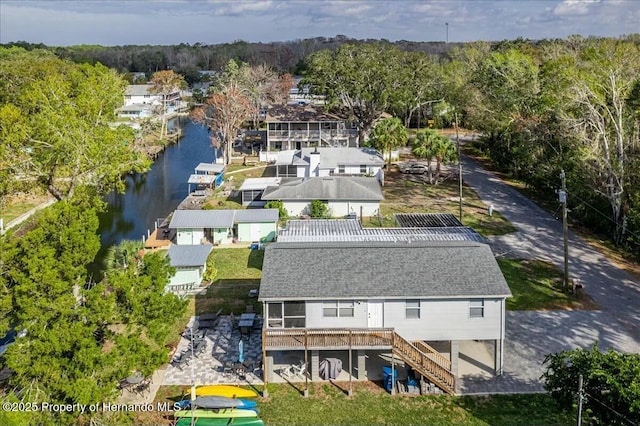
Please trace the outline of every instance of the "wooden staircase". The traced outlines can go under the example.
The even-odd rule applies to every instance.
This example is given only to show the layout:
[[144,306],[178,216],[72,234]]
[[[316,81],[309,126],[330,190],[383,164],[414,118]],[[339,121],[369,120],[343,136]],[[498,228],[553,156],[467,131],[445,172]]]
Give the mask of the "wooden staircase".
[[394,331],[392,335],[393,343],[393,353],[400,358],[417,372],[436,385],[445,392],[452,395],[455,394],[455,377],[451,372],[451,362],[445,357],[430,346],[421,341],[411,342],[405,339]]

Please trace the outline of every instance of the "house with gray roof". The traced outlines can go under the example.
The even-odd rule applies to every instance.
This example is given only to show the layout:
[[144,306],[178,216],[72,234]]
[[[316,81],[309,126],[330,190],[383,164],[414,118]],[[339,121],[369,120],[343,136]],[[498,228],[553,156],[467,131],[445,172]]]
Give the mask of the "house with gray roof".
[[371,148],[357,148],[353,147],[347,148],[313,148],[298,149],[278,152],[275,164],[276,168],[276,176],[281,177],[356,176],[368,176],[377,178],[380,182],[384,182],[384,175],[383,168],[385,164],[381,154],[376,150]]
[[168,228],[176,230],[175,244],[180,245],[216,244],[228,244],[236,242],[271,241],[275,240],[279,215],[279,209],[250,209],[246,210],[176,210],[173,214]]
[[336,217],[351,215],[356,215],[369,217],[377,214],[380,207],[380,201],[384,199],[381,186],[378,180],[370,177],[325,176],[327,177],[283,178],[279,186],[268,186],[261,195],[261,200],[266,201],[281,200],[290,217],[309,214],[310,205],[313,200],[321,200],[327,204],[331,216]]
[[213,247],[210,243],[203,245],[171,245],[167,254],[170,260],[170,265],[176,269],[175,273],[170,279],[170,281],[165,290],[169,292],[174,292],[181,293],[198,287],[201,285],[206,268],[206,261]]
[[[353,361],[351,376],[364,380],[381,379],[376,362],[381,351],[390,353],[433,385],[448,393],[454,393],[459,359],[458,345],[465,341],[491,341],[494,345],[494,367],[497,374],[502,370],[505,333],[505,300],[512,294],[489,246],[475,241],[402,241],[386,241],[278,242],[268,246],[265,252],[259,296],[264,305],[265,319],[266,378],[272,378],[274,362],[285,352],[311,353],[311,379],[320,380],[318,360],[328,356],[342,358],[344,366]],[[449,356],[445,356],[433,347],[444,347]]]
[[330,146],[339,147],[356,146],[357,131],[353,128],[342,118],[326,111],[321,107],[309,105],[274,105],[266,111],[265,121],[267,125],[266,139],[267,151],[276,150],[288,150],[314,146]]

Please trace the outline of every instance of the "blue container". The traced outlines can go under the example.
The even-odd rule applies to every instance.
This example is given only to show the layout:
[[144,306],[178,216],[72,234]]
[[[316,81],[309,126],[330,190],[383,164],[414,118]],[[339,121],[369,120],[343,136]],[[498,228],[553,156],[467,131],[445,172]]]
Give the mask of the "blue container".
[[394,384],[397,380],[398,373],[396,368],[393,371],[393,377],[392,374],[392,368],[389,366],[383,366],[383,383],[385,390],[390,391],[391,391]]

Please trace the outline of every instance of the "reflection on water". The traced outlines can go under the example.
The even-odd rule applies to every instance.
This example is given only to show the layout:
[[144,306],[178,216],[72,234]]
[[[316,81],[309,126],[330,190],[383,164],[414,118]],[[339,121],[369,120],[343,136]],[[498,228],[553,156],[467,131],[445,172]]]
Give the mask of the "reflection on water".
[[102,247],[96,259],[97,264],[89,268],[95,280],[101,267],[101,262],[108,247],[125,239],[140,240],[149,230],[153,231],[155,219],[166,217],[186,197],[188,189],[188,178],[199,162],[212,162],[214,158],[214,151],[210,144],[207,129],[186,119],[183,126],[183,136],[179,143],[170,146],[158,157],[147,173],[127,176],[125,183],[126,189],[124,194],[111,193],[105,199],[109,206],[106,212],[100,215],[100,230]]

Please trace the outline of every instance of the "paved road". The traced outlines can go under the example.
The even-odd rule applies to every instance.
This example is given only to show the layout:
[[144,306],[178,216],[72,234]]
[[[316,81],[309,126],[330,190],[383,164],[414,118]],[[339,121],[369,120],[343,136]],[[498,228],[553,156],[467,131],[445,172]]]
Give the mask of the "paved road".
[[[602,349],[610,348],[627,352],[640,352],[640,283],[628,273],[616,266],[574,234],[569,235],[569,267],[571,278],[580,280],[586,291],[600,307],[602,311],[575,311],[509,312],[507,316],[507,341],[505,345],[505,373],[503,377],[490,379],[466,377],[461,380],[460,387],[464,393],[541,391],[542,387],[539,377],[543,369],[541,364],[547,353],[579,347],[587,348],[597,341]],[[546,259],[563,269],[562,223],[516,191],[506,185],[496,176],[471,159],[463,157],[464,178],[466,184],[473,188],[487,205],[491,204],[519,230],[514,234],[488,238],[496,255],[512,258],[525,258]]]

